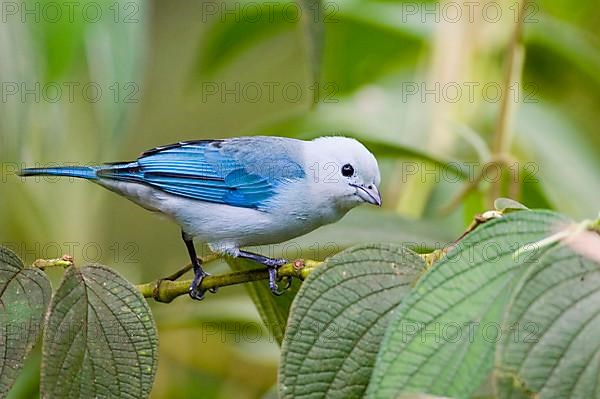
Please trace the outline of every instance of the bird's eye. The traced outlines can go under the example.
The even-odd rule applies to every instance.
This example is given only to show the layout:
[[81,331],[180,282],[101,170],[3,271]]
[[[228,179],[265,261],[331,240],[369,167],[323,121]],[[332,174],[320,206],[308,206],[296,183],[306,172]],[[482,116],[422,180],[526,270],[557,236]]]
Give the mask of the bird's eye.
[[354,173],[354,168],[349,164],[344,164],[341,170],[343,176],[348,177],[352,176]]

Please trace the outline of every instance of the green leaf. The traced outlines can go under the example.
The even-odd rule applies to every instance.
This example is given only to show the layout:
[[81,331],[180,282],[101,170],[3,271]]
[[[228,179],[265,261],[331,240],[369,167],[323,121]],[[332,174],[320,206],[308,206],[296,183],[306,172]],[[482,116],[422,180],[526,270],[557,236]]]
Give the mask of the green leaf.
[[290,12],[289,2],[279,3],[257,3],[243,0],[237,7],[233,8],[225,15],[223,10],[214,10],[210,7],[218,7],[217,3],[207,6],[207,16],[215,12],[220,16],[220,20],[215,20],[207,32],[203,33],[207,38],[205,43],[199,51],[196,62],[196,75],[205,77],[213,75],[242,53],[263,40],[280,33],[293,29],[297,26],[296,19],[286,13]]
[[406,5],[398,2],[373,2],[351,1],[344,5],[340,11],[343,16],[349,18],[377,27],[396,34],[419,39],[425,41],[430,41],[435,32],[436,26],[432,19],[424,21],[421,15],[408,13],[406,11]]
[[[524,211],[512,213],[486,223],[467,236],[423,277],[399,307],[396,316],[389,326],[379,352],[375,369],[368,390],[368,398],[386,398],[395,397],[399,394],[418,392],[462,398],[468,397],[476,391],[492,369],[494,353],[502,317],[511,292],[511,285],[542,252],[552,248],[553,244],[538,248],[530,245],[552,234],[553,229],[567,220],[563,216],[547,211]],[[524,247],[530,251],[516,251]]]
[[[258,281],[244,284],[259,313],[260,316],[272,337],[280,344],[282,343],[290,308],[294,297],[298,291],[300,284],[295,278],[291,286],[282,296],[276,296],[272,294],[266,281]],[[261,266],[254,262],[237,258],[228,258],[227,261],[232,270],[236,271],[254,269]]]
[[[232,12],[224,13],[223,9],[218,10],[207,7],[207,14],[211,15],[215,12],[220,15],[220,20],[215,20],[207,32],[203,34],[208,38],[196,57],[196,76],[204,77],[213,75],[244,52],[264,40],[276,35],[298,27],[298,21],[302,31],[302,42],[305,52],[309,85],[317,90],[320,79],[324,38],[323,20],[325,16],[321,4],[321,0],[297,0],[296,2],[272,3],[263,3],[241,2]],[[319,96],[312,96],[317,102]]]
[[44,333],[41,378],[42,397],[52,398],[75,397],[109,397],[113,398],[130,397],[143,398],[149,395],[156,370],[157,356],[157,338],[155,325],[148,305],[137,289],[114,271],[99,265],[91,265],[80,269],[73,267],[68,269],[60,286],[52,299]]
[[303,31],[303,41],[310,79],[311,84],[320,83],[321,66],[323,53],[324,37],[324,11],[320,0],[297,0],[301,11],[301,23]]
[[293,304],[288,328],[283,345],[279,379],[280,383],[280,397],[285,398],[323,397],[332,398],[362,397],[369,381],[381,339],[397,305],[410,290],[411,286],[425,267],[423,258],[403,246],[378,244],[354,247],[334,256],[310,275],[303,284]]
[[501,197],[502,198],[497,198],[494,202],[494,208],[498,211],[505,213],[516,210],[529,210],[526,206],[519,202],[509,198],[505,198]]
[[598,192],[600,192],[600,158],[591,139],[587,138],[557,110],[546,104],[526,104],[519,105],[517,122],[519,135],[517,137],[520,149],[528,155],[528,159],[533,160],[524,165],[524,184],[539,182],[545,196],[556,210],[565,213],[574,218],[583,219],[596,215],[598,211]]
[[[508,308],[503,329],[509,332],[498,345],[497,356],[498,369],[496,382],[499,398],[596,398],[600,396],[600,340],[598,334],[600,327],[600,265],[576,253],[569,247],[563,246],[549,252],[534,265],[518,286]],[[599,247],[600,236],[592,233],[595,237],[595,248]]]
[[[297,258],[321,259],[361,242],[370,241],[388,241],[397,242],[418,249],[438,249],[450,242],[461,232],[450,221],[416,220],[401,217],[394,213],[365,207],[352,211],[339,222],[322,227],[313,232],[280,245],[283,257],[291,257],[292,253]],[[291,303],[301,283],[295,280],[290,290],[280,297],[273,296],[265,281],[261,281],[244,284],[257,308],[262,320],[278,343],[282,342]],[[259,267],[256,263],[238,259],[226,259],[232,270],[237,271]],[[273,251],[273,247],[256,247],[255,252],[269,254]]]
[[0,246],[0,352],[2,356],[0,363],[0,397],[5,397],[16,379],[23,366],[25,360],[38,339],[43,322],[44,315],[50,301],[52,291],[49,281],[46,276],[41,270],[33,268],[25,268],[18,256],[6,248]]
[[[419,56],[428,46],[435,23],[424,24],[420,20],[416,23],[405,18],[406,14],[402,12],[403,4],[387,2],[346,1],[333,3],[325,1],[323,5],[323,21],[326,27],[325,51],[322,83],[335,83],[334,98],[338,99],[341,93],[349,93],[363,86],[369,85],[381,78],[401,72],[411,73],[418,68]],[[322,97],[327,94],[327,90],[323,90]]]
[[[571,63],[570,69],[574,67],[585,74],[590,83],[600,87],[600,79],[597,72],[600,67],[600,47],[597,45],[596,38],[584,29],[576,24],[552,17],[547,14],[542,14],[537,23],[529,24],[527,29],[525,29],[525,37],[526,41],[529,45],[534,44],[546,47],[553,52],[552,57],[562,57]],[[548,32],[556,32],[556,35],[548,35]]]

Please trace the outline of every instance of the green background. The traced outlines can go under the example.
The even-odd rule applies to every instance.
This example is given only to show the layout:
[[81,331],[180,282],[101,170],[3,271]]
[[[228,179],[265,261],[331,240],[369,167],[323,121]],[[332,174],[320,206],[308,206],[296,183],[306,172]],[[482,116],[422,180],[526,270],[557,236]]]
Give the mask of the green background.
[[[24,166],[72,163],[87,164],[133,159],[146,148],[181,140],[263,134],[305,138],[336,133],[359,138],[376,153],[382,172],[383,209],[357,208],[340,222],[287,243],[258,250],[290,257],[323,258],[353,244],[384,241],[407,244],[420,250],[440,247],[458,236],[475,214],[489,209],[495,170],[447,215],[440,213],[489,158],[502,100],[494,90],[504,87],[504,72],[517,2],[496,2],[503,12],[499,20],[488,2],[474,2],[471,15],[463,6],[460,18],[454,11],[459,2],[327,1],[317,19],[325,28],[320,83],[314,84],[309,70],[319,63],[305,51],[309,40],[292,3],[160,1],[102,1],[74,7],[72,16],[63,2],[31,1],[2,3],[0,37],[0,243],[14,250],[26,262],[70,253],[78,264],[97,262],[113,267],[135,284],[167,275],[188,261],[177,226],[91,184],[69,179],[20,179],[13,172]],[[502,176],[515,181],[512,193],[504,183],[501,195],[511,194],[531,208],[549,207],[577,219],[596,217],[600,187],[600,75],[599,10],[595,1],[542,0],[527,6],[524,24],[525,61],[521,81],[509,90],[512,165]],[[151,303],[160,333],[160,360],[152,398],[261,398],[275,385],[279,349],[274,339],[269,337],[243,287],[227,287],[198,304],[183,297],[168,305]],[[39,353],[34,353],[12,392],[14,398],[37,396]],[[224,262],[211,264],[211,273],[229,270]],[[61,271],[50,271],[55,287]],[[471,175],[455,176],[457,167]],[[54,14],[60,4],[62,16]]]

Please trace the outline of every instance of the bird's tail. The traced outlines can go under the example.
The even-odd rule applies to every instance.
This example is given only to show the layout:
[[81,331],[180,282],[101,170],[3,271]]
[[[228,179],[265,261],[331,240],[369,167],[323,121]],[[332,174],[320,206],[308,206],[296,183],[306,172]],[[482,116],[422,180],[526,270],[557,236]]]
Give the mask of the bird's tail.
[[63,167],[35,168],[26,168],[19,171],[18,175],[26,177],[29,176],[38,176],[42,175],[51,176],[66,176],[87,179],[97,179],[97,168],[88,166],[65,166]]

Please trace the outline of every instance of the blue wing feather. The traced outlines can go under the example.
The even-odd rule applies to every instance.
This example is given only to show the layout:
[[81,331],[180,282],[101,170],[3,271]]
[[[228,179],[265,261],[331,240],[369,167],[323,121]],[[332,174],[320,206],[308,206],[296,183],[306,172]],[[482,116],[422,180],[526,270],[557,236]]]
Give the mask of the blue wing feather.
[[168,193],[198,200],[250,208],[260,208],[275,195],[278,187],[292,180],[304,178],[305,173],[298,162],[300,155],[299,140],[270,137],[248,137],[244,138],[225,140],[184,142],[157,148],[144,152],[136,162],[107,165],[98,171],[98,176],[104,178],[137,182],[153,186]]

